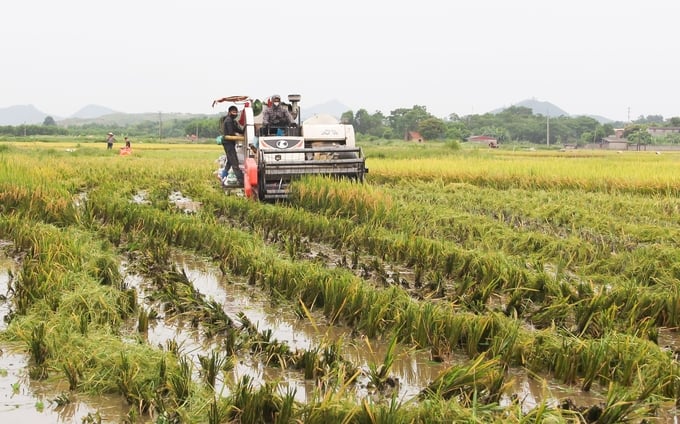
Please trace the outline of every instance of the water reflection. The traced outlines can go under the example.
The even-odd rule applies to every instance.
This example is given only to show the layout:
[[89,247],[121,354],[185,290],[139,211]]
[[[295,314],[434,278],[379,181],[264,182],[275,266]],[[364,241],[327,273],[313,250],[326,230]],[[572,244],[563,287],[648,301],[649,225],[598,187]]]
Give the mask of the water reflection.
[[[317,312],[312,313],[313,323],[306,319],[299,319],[290,306],[273,305],[267,294],[234,276],[223,277],[221,271],[208,260],[184,254],[177,254],[173,259],[179,268],[184,270],[196,289],[207,298],[219,302],[232,320],[241,312],[262,331],[271,330],[275,339],[287,343],[291,349],[307,349],[330,341],[341,340],[343,358],[366,370],[369,364],[381,364],[384,358],[390,342],[353,337],[351,329],[335,325],[327,325],[324,317]],[[27,355],[20,353],[10,353],[5,346],[5,353],[0,360],[0,422],[13,422],[21,420],[33,423],[77,422],[89,414],[98,413],[116,423],[129,411],[129,405],[119,396],[86,397],[73,395],[72,402],[60,408],[50,401],[68,390],[66,381],[59,385],[30,381],[26,374]],[[261,361],[248,355],[237,357],[233,369],[224,375],[218,377],[215,388],[217,393],[225,396],[229,394],[229,389],[246,375],[252,377],[255,388],[267,382],[277,382],[280,394],[295,390],[296,401],[305,402],[318,395],[316,384],[313,380],[305,380],[300,372],[264,366]],[[513,369],[508,377],[514,381],[513,394],[527,412],[545,400],[554,407],[561,399],[570,398],[577,407],[603,403],[605,390],[596,386],[588,393],[554,383],[549,378],[531,377],[521,370]],[[414,397],[443,371],[453,364],[466,362],[466,357],[454,357],[447,363],[431,362],[429,352],[402,347],[397,351],[391,374],[399,380],[397,396],[402,402]],[[180,319],[159,319],[150,321],[146,340],[153,345],[166,347],[168,341],[175,341],[180,347],[180,352],[188,356],[194,364],[194,378],[198,381],[200,368],[198,357],[220,349],[220,339],[205,340],[196,328]],[[126,264],[122,264],[121,271],[125,278],[125,286],[137,289],[140,306],[150,308],[145,293],[145,278],[126,271]],[[0,250],[0,293],[6,293],[14,263],[2,255]],[[677,341],[677,333],[663,332],[659,336],[670,346],[680,345]],[[356,395],[359,399],[370,395],[363,384],[357,384]],[[130,322],[128,331],[131,337],[137,337],[136,322]],[[6,302],[0,302],[0,318],[7,314],[9,307]],[[677,416],[669,414],[659,422],[676,422]],[[510,396],[505,396],[502,403],[510,404]]]
[[10,311],[9,292],[9,286],[11,278],[11,273],[14,273],[13,268],[13,264],[9,261],[3,258],[0,253],[0,331],[5,330],[7,326],[6,319]]

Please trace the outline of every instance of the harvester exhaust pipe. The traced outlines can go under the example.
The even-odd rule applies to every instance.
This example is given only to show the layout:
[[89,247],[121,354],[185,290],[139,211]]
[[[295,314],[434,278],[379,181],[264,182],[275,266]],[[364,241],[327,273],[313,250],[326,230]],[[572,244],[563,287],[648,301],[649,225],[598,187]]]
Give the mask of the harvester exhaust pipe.
[[298,125],[300,124],[299,103],[301,99],[301,95],[297,94],[289,94],[288,96],[288,100],[291,104],[291,111],[290,111],[295,120],[298,121]]

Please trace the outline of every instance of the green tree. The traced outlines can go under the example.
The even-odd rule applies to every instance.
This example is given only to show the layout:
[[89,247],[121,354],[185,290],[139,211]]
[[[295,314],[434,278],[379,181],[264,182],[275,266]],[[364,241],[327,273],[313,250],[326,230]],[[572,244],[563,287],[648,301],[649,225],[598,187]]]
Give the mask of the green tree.
[[452,113],[448,115],[447,120],[451,122],[456,122],[461,121],[461,117],[455,113]]
[[56,126],[56,123],[52,116],[46,116],[43,122],[43,125],[46,126]]
[[348,110],[341,115],[341,122],[345,124],[355,125],[354,124],[354,115],[352,111]]
[[431,118],[426,118],[420,121],[418,125],[418,132],[422,135],[424,139],[429,140],[437,139],[441,138],[445,135],[446,129],[446,125],[441,119],[433,117],[429,117]]
[[462,141],[467,139],[471,134],[471,133],[464,121],[460,120],[458,121],[450,121],[446,123],[445,136],[447,139],[456,140]]
[[183,134],[179,134],[180,137],[187,135],[195,134],[197,137],[204,138],[214,138],[221,134],[221,130],[219,126],[219,119],[209,118],[207,119],[195,119],[188,121],[184,121],[181,126]]
[[629,126],[624,129],[624,137],[628,139],[631,142],[641,145],[651,144],[652,138],[651,134],[647,130],[647,125],[639,124],[635,124]]
[[372,115],[368,113],[365,109],[359,109],[354,117],[353,124],[356,132],[367,135],[371,135],[377,137],[382,137],[384,132],[384,117],[382,113],[378,111]]
[[393,129],[395,136],[405,138],[409,131],[419,131],[419,123],[425,119],[433,117],[432,115],[428,113],[425,106],[414,105],[411,109],[406,109],[402,108],[393,110],[388,118],[389,126]]

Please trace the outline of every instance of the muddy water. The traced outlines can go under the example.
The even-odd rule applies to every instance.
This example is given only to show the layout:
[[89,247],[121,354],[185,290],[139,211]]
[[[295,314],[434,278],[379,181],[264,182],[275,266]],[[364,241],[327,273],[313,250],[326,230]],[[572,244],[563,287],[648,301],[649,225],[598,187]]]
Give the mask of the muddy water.
[[9,302],[7,299],[9,296],[8,290],[10,285],[11,275],[16,273],[16,269],[14,261],[7,257],[3,252],[2,247],[2,243],[0,243],[0,331],[4,330],[6,326],[5,318],[9,312]]
[[[370,364],[382,364],[389,341],[369,341],[361,337],[353,337],[350,329],[337,326],[328,326],[323,316],[313,313],[313,322],[298,319],[290,306],[284,307],[273,304],[266,294],[232,276],[223,277],[221,271],[207,260],[189,255],[177,254],[173,259],[179,268],[184,270],[198,291],[222,304],[229,317],[235,318],[237,313],[242,312],[261,330],[272,330],[274,339],[285,342],[293,349],[305,349],[329,340],[341,339],[345,358],[366,371]],[[89,415],[99,414],[103,422],[120,422],[130,408],[121,397],[109,395],[93,398],[71,395],[72,402],[61,408],[52,401],[60,395],[68,392],[67,382],[60,385],[31,382],[27,375],[27,355],[0,345],[4,352],[0,357],[0,422],[53,423],[80,422]],[[606,396],[596,386],[589,394],[547,380],[530,378],[520,370],[513,370],[510,377],[514,380],[513,392],[503,399],[503,403],[509,403],[511,394],[521,401],[526,411],[544,401],[556,406],[562,399],[569,398],[578,406],[588,406],[601,403]],[[224,376],[225,381],[217,381],[217,393],[227,394],[229,384],[247,375],[253,378],[256,386],[268,381],[279,380],[282,394],[289,388],[296,390],[296,399],[303,402],[310,399],[315,389],[314,383],[303,379],[301,373],[266,367],[260,362],[246,356],[239,357],[234,368]],[[402,402],[410,399],[452,363],[431,362],[428,353],[402,348],[397,352],[391,375],[399,379],[397,396]],[[197,355],[205,355],[219,347],[219,339],[208,343],[196,330],[180,321],[166,322],[161,319],[150,321],[148,343],[165,347],[167,340],[175,340],[181,345],[181,350],[194,361],[195,379],[199,379]],[[16,263],[3,255],[0,248],[0,294],[6,295],[9,282],[9,269],[16,274]],[[144,278],[128,273],[125,277],[126,285],[138,289],[140,304],[144,305]],[[9,311],[6,302],[0,300],[0,329],[5,328],[3,317]],[[355,395],[361,399],[369,394],[368,388],[360,384]],[[669,345],[676,345],[675,333],[663,333]],[[671,411],[660,422],[679,422]],[[129,332],[135,332],[136,323],[131,323]],[[452,358],[454,362],[464,362],[466,358]]]
[[[313,322],[298,319],[291,308],[272,305],[266,294],[245,284],[242,280],[230,276],[223,278],[220,270],[208,262],[192,256],[179,254],[173,257],[179,268],[183,268],[198,291],[222,304],[227,314],[234,318],[238,312],[243,312],[260,330],[271,329],[275,339],[286,342],[292,349],[307,349],[325,341],[341,339],[345,358],[364,370],[368,370],[368,364],[380,364],[384,359],[390,340],[369,341],[365,338],[353,336],[351,329],[338,326],[327,326],[324,316],[312,313]],[[548,379],[532,378],[520,370],[514,370],[510,376],[513,382],[513,392],[504,398],[504,403],[509,403],[511,394],[521,401],[527,411],[544,400],[555,406],[562,399],[569,398],[578,406],[589,406],[603,402],[606,397],[595,387],[588,393],[552,382]],[[429,353],[401,347],[397,352],[390,374],[399,380],[398,398],[404,401],[415,396],[444,370],[455,363],[465,363],[466,357],[456,357],[444,363],[430,361]],[[304,380],[300,373],[264,367],[261,363],[245,359],[237,364],[232,375],[234,381],[247,374],[261,384],[266,380],[280,380],[283,392],[287,387],[295,388],[297,400],[304,401],[310,398],[314,389],[313,383]],[[149,337],[162,343],[178,329],[164,326],[161,330],[157,327]],[[360,384],[357,390],[357,397],[362,398],[370,392]]]
[[[25,347],[0,343],[0,423],[9,423],[44,424],[82,422],[83,418],[94,417],[101,418],[101,422],[119,422],[129,409],[124,399],[118,396],[92,397],[69,394],[70,402],[60,407],[55,401],[61,396],[69,393],[67,382],[56,384],[32,381],[28,375],[28,357]],[[0,240],[0,332],[6,328],[5,318],[9,312],[8,289],[12,276],[17,274],[18,264],[4,254],[3,247],[7,245]]]
[[[368,364],[379,364],[383,362],[389,341],[371,342],[364,338],[352,339],[350,328],[326,325],[326,318],[319,314],[312,313],[313,322],[299,319],[291,308],[273,306],[265,294],[248,286],[240,279],[228,275],[226,283],[221,276],[221,271],[208,263],[189,256],[178,255],[174,258],[178,266],[184,269],[196,289],[208,298],[213,299],[223,305],[226,313],[234,319],[239,312],[243,312],[260,331],[271,330],[274,338],[287,343],[291,349],[308,349],[325,342],[341,339],[343,347],[343,357],[363,369],[368,371]],[[431,362],[428,353],[401,348],[396,354],[396,359],[392,367],[392,375],[399,379],[399,398],[408,399],[414,396],[447,366],[443,364]],[[246,374],[254,378],[261,384],[266,380],[277,379],[287,379],[287,387],[295,387],[297,391],[297,399],[302,402],[309,398],[310,382],[305,382],[300,373],[264,368],[260,363],[251,363],[247,360],[238,363],[234,370],[234,381]],[[168,335],[159,335],[156,328],[149,336],[150,340]],[[366,390],[360,388],[357,396],[363,396]]]
[[28,355],[20,352],[10,353],[5,345],[4,350],[0,358],[0,423],[28,423],[33,424],[72,423],[79,422],[88,417],[100,417],[102,422],[119,422],[129,409],[124,399],[118,396],[92,397],[70,394],[70,403],[60,406],[55,402],[62,394],[69,393],[68,384],[64,381],[63,385],[31,381],[28,376],[27,367]]

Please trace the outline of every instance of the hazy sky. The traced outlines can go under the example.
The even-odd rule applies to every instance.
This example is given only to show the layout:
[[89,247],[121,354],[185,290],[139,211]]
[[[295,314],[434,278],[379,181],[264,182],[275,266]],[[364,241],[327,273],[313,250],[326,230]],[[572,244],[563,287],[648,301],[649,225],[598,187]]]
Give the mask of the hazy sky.
[[392,109],[421,105],[437,117],[483,113],[530,98],[551,102],[571,114],[596,114],[620,121],[645,115],[680,116],[680,56],[677,49],[680,38],[680,2],[671,0],[630,1],[626,0],[472,0],[466,1],[428,0],[346,0],[342,1],[200,0],[119,0],[106,2],[91,0],[28,0],[2,2],[1,11],[0,107],[31,104],[46,113],[65,118],[90,103],[129,113],[156,112],[219,113],[223,107],[211,108],[212,99],[237,94],[260,98],[274,94],[301,93],[303,108],[336,99],[354,110],[381,111],[387,116]]

